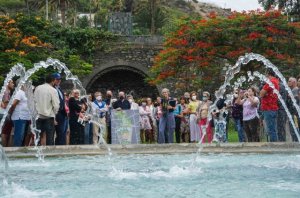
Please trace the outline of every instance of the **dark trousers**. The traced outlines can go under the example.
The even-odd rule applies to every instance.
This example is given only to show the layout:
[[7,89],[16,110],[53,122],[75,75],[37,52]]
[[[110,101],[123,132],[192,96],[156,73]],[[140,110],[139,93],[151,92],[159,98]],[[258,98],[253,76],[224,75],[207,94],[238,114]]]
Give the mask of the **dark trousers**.
[[55,132],[54,118],[50,118],[44,119],[39,118],[36,123],[37,125],[37,129],[41,130],[41,133],[46,133],[46,145],[54,145],[54,130]]
[[278,109],[277,123],[278,139],[278,141],[285,142],[286,140],[286,127],[285,127],[286,125],[287,115],[285,111],[280,109],[279,111]]
[[[298,138],[297,137],[296,132],[293,127],[291,123],[292,122],[289,122],[290,134],[293,142],[298,142]],[[294,117],[295,119],[295,116],[296,116],[299,121],[298,116],[295,115],[292,115],[293,120],[295,121]],[[296,125],[296,129],[299,134],[299,130]],[[299,125],[299,122],[298,123]]]
[[175,131],[176,143],[180,143],[181,135],[181,118],[179,117],[175,117]]
[[77,122],[78,119],[76,118],[71,118],[69,119],[70,131],[70,144],[73,145],[84,144],[84,126]]
[[260,140],[259,134],[258,131],[259,122],[259,118],[256,117],[250,120],[244,121],[243,120],[243,124],[245,132],[247,136],[248,142],[259,142]]
[[111,144],[111,122],[107,122],[107,143],[110,144]]
[[56,120],[57,124],[55,127],[56,135],[55,144],[58,145],[66,145],[66,126],[67,118],[65,114],[63,113],[58,112],[56,116]]
[[157,132],[157,137],[156,137],[158,142],[159,138],[159,120],[160,119],[156,120]]
[[84,127],[84,144],[92,144],[93,132],[93,124],[91,123],[86,123]]

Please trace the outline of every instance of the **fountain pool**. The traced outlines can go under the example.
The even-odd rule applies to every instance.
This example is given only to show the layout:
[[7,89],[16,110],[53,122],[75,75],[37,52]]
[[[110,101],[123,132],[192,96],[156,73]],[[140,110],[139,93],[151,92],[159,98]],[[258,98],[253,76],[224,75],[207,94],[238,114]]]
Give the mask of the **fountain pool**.
[[243,197],[299,197],[300,191],[300,154],[204,154],[198,155],[194,154],[176,155],[136,155],[90,156],[80,156],[49,158],[44,162],[30,159],[9,159],[9,170],[0,172],[0,197]]

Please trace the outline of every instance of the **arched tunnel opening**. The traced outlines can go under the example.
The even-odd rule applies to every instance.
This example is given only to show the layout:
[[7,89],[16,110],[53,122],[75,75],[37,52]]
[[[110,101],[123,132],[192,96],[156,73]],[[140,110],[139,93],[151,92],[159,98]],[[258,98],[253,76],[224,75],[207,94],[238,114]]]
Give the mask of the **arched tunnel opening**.
[[119,91],[123,91],[127,94],[131,94],[136,99],[145,97],[149,97],[154,98],[158,96],[158,91],[157,87],[149,85],[145,80],[146,76],[143,72],[133,68],[127,66],[114,67],[101,71],[88,85],[86,90],[90,93],[94,93],[95,91],[99,91],[104,94],[108,90],[112,90],[116,98]]

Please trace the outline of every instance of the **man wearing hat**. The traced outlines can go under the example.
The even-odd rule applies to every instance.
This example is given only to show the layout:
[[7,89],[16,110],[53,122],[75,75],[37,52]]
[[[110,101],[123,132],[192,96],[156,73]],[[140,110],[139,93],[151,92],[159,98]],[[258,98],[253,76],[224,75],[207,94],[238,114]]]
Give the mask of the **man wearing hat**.
[[67,119],[67,114],[65,108],[65,102],[64,93],[61,89],[60,87],[61,79],[61,75],[58,73],[57,73],[52,74],[52,75],[54,79],[54,87],[57,91],[59,98],[59,109],[57,113],[55,118],[56,122],[55,128],[56,134],[55,144],[58,145],[65,145],[66,143],[66,133],[67,129],[66,125]]

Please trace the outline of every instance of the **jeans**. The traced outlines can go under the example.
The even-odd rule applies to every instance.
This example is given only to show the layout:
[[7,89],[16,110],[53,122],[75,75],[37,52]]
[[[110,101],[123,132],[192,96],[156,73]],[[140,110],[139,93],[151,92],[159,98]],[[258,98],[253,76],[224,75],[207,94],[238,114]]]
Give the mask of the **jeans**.
[[238,133],[239,142],[245,142],[244,130],[243,129],[242,120],[239,118],[233,118],[234,120],[235,126]]
[[173,143],[173,137],[175,126],[175,120],[173,112],[168,112],[164,117],[163,115],[160,119],[159,128],[159,136],[158,143]]
[[20,120],[13,120],[14,128],[14,146],[18,147],[22,146],[22,145],[24,138],[26,130],[27,128],[28,130],[29,122],[28,120],[24,120],[18,119]]
[[274,142],[278,141],[277,123],[277,111],[263,111],[263,114],[266,125],[267,131],[268,137],[269,135],[269,140],[270,142]]
[[86,123],[84,127],[84,144],[89,144],[90,135],[90,131],[92,126],[91,127],[92,123]]

